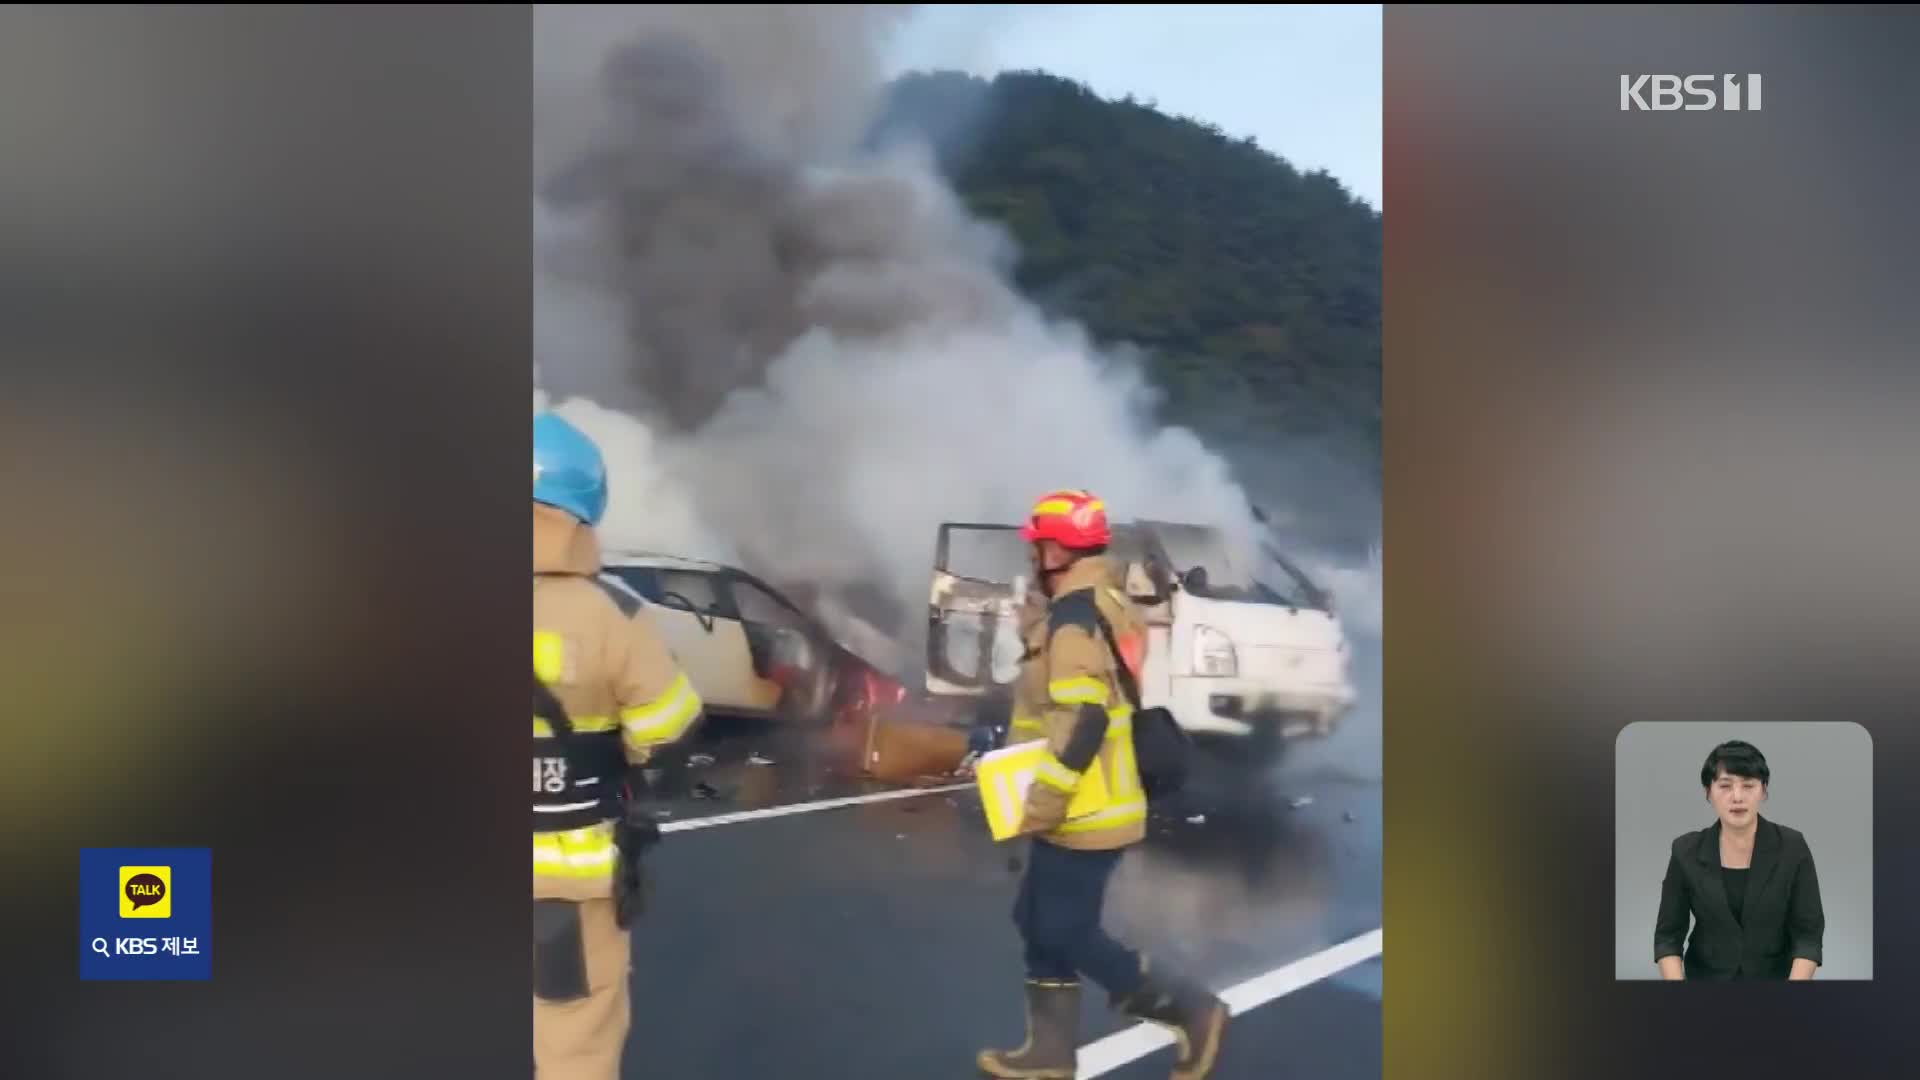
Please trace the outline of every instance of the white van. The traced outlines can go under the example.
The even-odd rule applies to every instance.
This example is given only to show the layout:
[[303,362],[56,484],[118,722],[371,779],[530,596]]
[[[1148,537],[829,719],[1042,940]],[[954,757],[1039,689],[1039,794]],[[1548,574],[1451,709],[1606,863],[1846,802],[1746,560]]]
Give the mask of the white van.
[[[1271,759],[1291,740],[1329,737],[1352,708],[1357,694],[1350,678],[1351,649],[1328,593],[1270,545],[1262,545],[1263,565],[1257,570],[1235,565],[1221,532],[1208,526],[1138,520],[1116,525],[1108,553],[1125,580],[1117,583],[1144,609],[1151,631],[1141,691],[1144,706],[1165,706],[1198,745],[1223,745],[1236,753]],[[1012,525],[948,523],[939,528],[930,598],[926,686],[935,695],[1003,698],[1017,670],[1020,653],[1016,611],[1029,569],[1025,545]]]

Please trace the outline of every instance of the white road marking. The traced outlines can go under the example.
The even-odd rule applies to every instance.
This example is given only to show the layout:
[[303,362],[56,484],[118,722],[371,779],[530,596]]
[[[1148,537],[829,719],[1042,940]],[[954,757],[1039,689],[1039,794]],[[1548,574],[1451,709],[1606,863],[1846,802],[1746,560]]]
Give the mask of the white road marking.
[[[1234,1016],[1239,1017],[1251,1010],[1382,954],[1383,929],[1379,928],[1218,992],[1228,1003]],[[1156,1051],[1176,1044],[1171,1033],[1155,1024],[1143,1022],[1078,1048],[1078,1073],[1085,1080],[1111,1072]]]
[[[1383,954],[1383,928],[1378,928],[1218,992],[1236,1017]],[[934,787],[903,789],[665,822],[660,825],[661,833],[689,831],[745,822],[971,789],[974,784],[962,782]],[[1083,1046],[1078,1049],[1078,1073],[1085,1080],[1108,1073],[1175,1043],[1171,1033],[1155,1024],[1143,1022]]]
[[970,789],[974,786],[970,781],[941,786],[903,789],[818,801],[794,803],[745,811],[664,822],[658,826],[662,833],[686,831],[853,806]]

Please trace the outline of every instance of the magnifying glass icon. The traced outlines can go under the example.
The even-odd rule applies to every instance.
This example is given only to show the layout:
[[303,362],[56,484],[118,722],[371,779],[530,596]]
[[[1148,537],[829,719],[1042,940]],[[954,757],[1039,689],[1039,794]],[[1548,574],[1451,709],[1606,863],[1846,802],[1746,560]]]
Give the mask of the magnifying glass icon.
[[107,940],[103,937],[97,937],[92,940],[91,945],[93,951],[104,956],[111,956],[108,947]]

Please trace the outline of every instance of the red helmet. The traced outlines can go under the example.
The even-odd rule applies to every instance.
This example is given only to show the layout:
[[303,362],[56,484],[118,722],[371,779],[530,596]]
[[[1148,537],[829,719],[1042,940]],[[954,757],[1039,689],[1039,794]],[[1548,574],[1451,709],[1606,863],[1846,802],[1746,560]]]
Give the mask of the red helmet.
[[1037,502],[1028,521],[1019,531],[1025,541],[1052,540],[1071,550],[1084,550],[1106,546],[1110,538],[1109,524],[1103,501],[1085,490],[1061,490],[1050,493]]

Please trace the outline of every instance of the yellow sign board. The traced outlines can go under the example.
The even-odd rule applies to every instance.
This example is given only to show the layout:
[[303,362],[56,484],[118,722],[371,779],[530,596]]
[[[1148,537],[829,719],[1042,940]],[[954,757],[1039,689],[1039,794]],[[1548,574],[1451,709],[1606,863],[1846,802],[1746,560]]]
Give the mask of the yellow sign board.
[[[1035,740],[993,751],[980,757],[975,767],[975,781],[994,841],[1003,841],[1018,835],[1024,814],[1027,793],[1049,751],[1045,740]],[[1100,812],[1108,806],[1110,797],[1100,761],[1097,757],[1077,786],[1067,808],[1066,817],[1071,820]]]

